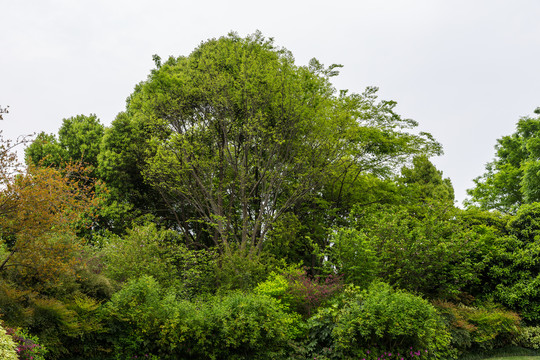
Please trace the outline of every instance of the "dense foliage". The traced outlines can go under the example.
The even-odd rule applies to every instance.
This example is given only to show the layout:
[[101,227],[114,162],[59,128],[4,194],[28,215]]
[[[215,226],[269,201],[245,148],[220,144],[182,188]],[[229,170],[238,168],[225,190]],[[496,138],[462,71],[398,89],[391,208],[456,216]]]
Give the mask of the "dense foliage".
[[366,290],[362,291],[354,287],[347,288],[341,297],[336,299],[331,306],[324,308],[309,320],[310,334],[314,347],[321,352],[325,349],[331,349],[329,358],[340,359],[365,358],[370,359],[379,358],[380,354],[387,354],[390,358],[392,353],[398,358],[402,356],[408,357],[413,353],[420,351],[423,356],[433,359],[447,359],[453,357],[450,347],[450,334],[442,322],[435,309],[428,301],[404,291],[394,290],[388,285],[384,283],[374,283]]
[[16,350],[16,344],[13,338],[7,334],[5,329],[2,327],[0,327],[0,355],[3,359],[10,360],[17,360],[18,356]]
[[396,113],[396,102],[378,99],[376,87],[359,94],[337,91],[331,83],[341,65],[324,66],[314,59],[306,66],[296,65],[292,54],[258,33],[243,38],[233,34],[201,43],[191,54],[162,60],[154,55],[155,67],[127,99],[126,109],[107,127],[94,115],[65,118],[57,134],[40,133],[26,149],[26,166],[17,163],[13,142],[0,140],[0,358],[13,359],[320,359],[454,359],[511,345],[540,349],[540,210],[538,191],[539,118],[525,117],[518,122],[517,132],[498,141],[496,157],[471,191],[467,210],[456,208],[452,184],[428,159],[441,153],[441,146],[427,133],[416,131],[417,123]]

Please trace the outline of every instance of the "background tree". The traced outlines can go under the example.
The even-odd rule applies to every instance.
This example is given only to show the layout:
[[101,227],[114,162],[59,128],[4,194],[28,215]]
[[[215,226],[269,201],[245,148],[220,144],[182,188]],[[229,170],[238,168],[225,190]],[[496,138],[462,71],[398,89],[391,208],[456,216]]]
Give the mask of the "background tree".
[[163,221],[169,228],[171,223],[175,224],[175,218],[164,201],[159,191],[148,184],[145,180],[142,173],[146,165],[146,161],[152,152],[147,140],[156,135],[156,127],[154,122],[137,115],[138,111],[136,105],[130,100],[141,90],[139,85],[135,92],[128,100],[128,110],[120,113],[105,132],[101,145],[100,153],[98,157],[99,167],[99,177],[106,183],[108,191],[106,195],[108,200],[103,210],[105,219],[109,222],[107,228],[117,233],[123,232],[133,220],[140,216],[151,215],[155,216],[156,221]]
[[443,179],[442,175],[425,156],[414,157],[412,167],[402,167],[401,176],[395,178],[396,190],[393,202],[374,204],[367,206],[360,204],[353,208],[349,220],[351,229],[336,228],[329,251],[329,260],[339,271],[343,271],[345,276],[356,284],[366,286],[375,276],[400,288],[421,293],[430,298],[455,298],[469,284],[473,282],[477,270],[467,254],[476,251],[475,234],[468,231],[460,219],[460,211],[453,206],[453,189],[449,179]]
[[41,132],[36,137],[32,143],[25,149],[25,159],[27,164],[32,164],[36,166],[40,165],[45,166],[51,166],[60,167],[67,159],[67,155],[65,150],[59,143],[55,135]]
[[475,179],[475,188],[468,190],[470,198],[465,204],[470,206],[474,205],[484,209],[492,209],[504,212],[515,213],[522,204],[535,202],[540,200],[540,108],[536,108],[535,113],[538,117],[523,117],[518,121],[516,132],[511,135],[503,137],[497,141],[495,159],[486,165],[486,171],[482,176]]
[[411,167],[403,167],[401,171],[401,175],[397,180],[399,192],[403,201],[408,201],[412,204],[425,203],[431,201],[436,201],[445,204],[449,207],[453,207],[454,201],[454,190],[450,179],[442,176],[442,171],[437,170],[435,166],[430,161],[426,155],[414,156]]
[[481,260],[485,265],[481,275],[482,287],[476,297],[491,299],[491,298],[508,308],[518,312],[528,323],[537,324],[540,319],[540,293],[539,289],[540,281],[539,261],[540,255],[540,207],[540,203],[524,204],[514,216],[502,217],[500,225],[485,226],[482,232],[483,256]]
[[96,169],[98,164],[98,156],[100,149],[101,139],[104,133],[104,128],[94,113],[89,116],[81,115],[64,119],[58,134],[58,140],[54,134],[40,133],[32,143],[25,150],[26,161],[35,165],[52,165],[59,167],[68,162],[79,162]]
[[[141,202],[140,187],[137,181],[142,178],[139,167],[131,161],[123,161],[119,170],[117,164],[118,155],[114,151],[118,148],[127,149],[127,159],[143,159],[141,153],[145,147],[137,148],[141,141],[134,141],[138,134],[131,126],[126,128],[122,122],[122,113],[109,129],[105,128],[94,114],[88,116],[80,115],[64,119],[57,135],[52,134],[40,133],[36,138],[25,150],[26,163],[42,167],[50,166],[61,169],[70,163],[80,163],[89,168],[91,181],[104,180],[108,184],[104,187],[104,181],[99,181],[95,190],[96,194],[101,200],[98,217],[92,233],[85,236],[91,238],[98,233],[101,237],[104,232],[123,233],[135,218],[143,214],[138,208],[144,208],[146,204],[154,204],[154,199],[145,198]],[[124,170],[131,175],[125,177]]]

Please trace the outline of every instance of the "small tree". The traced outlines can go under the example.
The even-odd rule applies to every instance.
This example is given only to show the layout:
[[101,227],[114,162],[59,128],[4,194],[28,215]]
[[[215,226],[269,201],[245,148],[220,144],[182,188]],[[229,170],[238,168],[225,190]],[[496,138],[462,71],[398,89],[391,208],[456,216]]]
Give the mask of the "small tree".
[[73,264],[76,259],[74,255],[79,246],[74,230],[76,225],[80,226],[95,204],[95,200],[91,191],[91,187],[83,167],[76,165],[68,165],[61,171],[48,167],[36,167],[31,165],[23,170],[18,166],[15,155],[12,151],[12,143],[3,140],[0,144],[0,182],[2,186],[0,193],[0,242],[3,247],[3,257],[0,261],[0,273],[9,267],[16,267],[26,274],[33,274],[45,278],[66,271],[74,271]]

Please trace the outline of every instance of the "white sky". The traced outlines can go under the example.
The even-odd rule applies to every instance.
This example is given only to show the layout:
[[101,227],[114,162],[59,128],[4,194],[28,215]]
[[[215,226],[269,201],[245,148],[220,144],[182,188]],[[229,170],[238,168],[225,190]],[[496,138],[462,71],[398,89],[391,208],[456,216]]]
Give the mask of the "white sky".
[[275,38],[276,44],[292,51],[299,65],[305,65],[313,56],[325,64],[339,63],[345,66],[334,82],[337,88],[361,93],[366,86],[379,86],[381,98],[398,102],[397,111],[405,117],[417,120],[421,131],[431,132],[443,145],[445,154],[433,161],[453,182],[459,204],[465,197],[465,190],[473,186],[472,179],[483,173],[485,163],[493,158],[496,139],[513,132],[518,119],[533,112],[540,104],[540,0],[416,0],[284,1],[260,2],[254,1],[90,0],[0,0],[0,107],[11,106],[0,125],[7,137],[42,131],[56,133],[63,119],[74,115],[95,113],[106,126],[124,109],[126,97],[131,93],[135,84],[145,79],[153,66],[152,55],[157,54],[165,59],[170,55],[188,55],[201,41],[224,35],[233,30],[244,36],[260,29],[265,36]]

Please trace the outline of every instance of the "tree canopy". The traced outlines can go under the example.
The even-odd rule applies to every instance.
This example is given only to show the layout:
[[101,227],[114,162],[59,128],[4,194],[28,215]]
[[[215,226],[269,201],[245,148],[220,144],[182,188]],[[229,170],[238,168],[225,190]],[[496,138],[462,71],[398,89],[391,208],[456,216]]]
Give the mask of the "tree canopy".
[[233,34],[203,43],[187,57],[170,58],[153,70],[147,81],[140,84],[130,99],[127,114],[133,119],[153,124],[156,129],[148,146],[151,153],[144,171],[146,180],[156,187],[175,214],[179,227],[188,238],[193,236],[193,222],[203,222],[214,245],[228,247],[232,244],[258,251],[275,221],[295,205],[320,191],[324,184],[341,181],[343,187],[346,171],[384,176],[396,171],[396,165],[416,155],[440,153],[440,146],[426,133],[415,135],[406,131],[417,125],[414,121],[403,119],[394,112],[395,102],[377,101],[376,88],[368,88],[364,94],[350,94],[345,91],[337,92],[329,80],[337,74],[338,64],[326,68],[314,59],[306,66],[296,66],[290,52],[274,45],[273,41],[257,33],[245,39]]
[[83,164],[97,168],[98,163],[97,158],[100,151],[101,138],[103,137],[104,129],[98,118],[94,115],[87,116],[83,115],[76,116],[64,119],[58,134],[58,138],[53,134],[40,133],[32,143],[32,144],[25,149],[25,154],[27,163],[46,165],[54,165],[58,167],[70,161],[79,162]]
[[516,132],[497,140],[495,159],[486,165],[486,172],[481,176],[475,179],[475,187],[467,191],[470,197],[466,204],[475,205],[483,209],[492,209],[504,212],[515,213],[522,204],[531,203],[540,201],[540,107],[535,110],[536,117],[527,116],[520,119],[517,124]]

